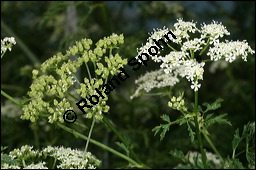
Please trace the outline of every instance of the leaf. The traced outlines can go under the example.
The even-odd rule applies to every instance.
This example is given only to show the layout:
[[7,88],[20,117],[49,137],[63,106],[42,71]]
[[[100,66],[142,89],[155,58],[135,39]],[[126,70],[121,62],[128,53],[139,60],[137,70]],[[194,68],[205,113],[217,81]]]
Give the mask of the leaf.
[[162,126],[163,130],[161,134],[160,135],[160,140],[164,140],[162,139],[164,138],[167,131],[169,131],[170,124],[166,124]]
[[242,134],[240,137],[239,133],[239,129],[236,129],[234,136],[234,138],[232,142],[233,156],[234,157],[239,156],[234,154],[240,142],[244,139],[245,139],[246,145],[245,152],[246,150],[246,158],[249,164],[249,166],[255,164],[255,153],[250,151],[249,147],[250,143],[254,143],[253,144],[252,148],[255,148],[255,122],[251,123],[250,122],[246,125],[244,125]]
[[168,153],[174,157],[183,161],[186,159],[184,153],[182,151],[176,149],[172,150]]
[[1,152],[2,152],[8,148],[8,146],[1,146]]
[[9,155],[5,154],[2,155],[1,153],[1,164],[5,163],[10,164],[17,164],[17,161],[16,160],[12,160],[12,159]]
[[234,138],[232,142],[232,147],[233,151],[236,150],[237,146],[238,146],[242,139],[240,137],[239,133],[239,129],[236,129],[234,136]]
[[152,129],[153,133],[155,130],[154,137],[162,128],[162,132],[160,134],[160,140],[164,140],[162,139],[164,138],[167,131],[168,131],[171,124],[169,116],[164,114],[164,115],[161,116],[161,120],[162,119],[167,122],[169,123],[167,124],[161,124]]
[[228,159],[226,164],[224,168],[225,169],[244,169],[243,164],[238,160],[240,159]]
[[162,119],[167,122],[170,123],[170,119],[169,116],[164,114],[164,115],[161,116]]
[[255,165],[255,153],[251,152],[246,152],[246,158],[249,164],[254,165]]
[[198,112],[202,112],[203,111],[201,106],[199,104],[197,110]]
[[154,136],[160,131],[162,126],[160,125],[158,126],[157,126],[151,130],[154,132],[155,130]]
[[221,104],[220,103],[224,100],[220,98],[218,98],[215,102],[211,104],[207,103],[206,102],[201,105],[203,105],[207,107],[205,111],[202,113],[205,113],[211,110],[215,110],[219,108],[220,106],[221,108]]
[[173,122],[171,122],[169,116],[167,115],[162,115],[161,118],[166,122],[168,123],[166,124],[161,124],[152,129],[152,130],[154,133],[155,131],[154,136],[162,130],[162,132],[160,134],[160,140],[164,140],[162,139],[164,138],[167,131],[169,131],[170,126],[174,124],[179,124],[183,121],[185,120],[182,120],[186,118],[181,118]]
[[205,121],[207,121],[215,114],[211,113],[213,114],[207,114],[206,119],[205,117]]
[[127,155],[129,155],[129,151],[127,147],[122,143],[120,142],[115,142],[115,144],[125,151]]
[[207,127],[208,127],[213,124],[217,123],[222,124],[227,124],[231,126],[231,122],[226,119],[222,118],[228,115],[227,114],[223,114],[213,117],[213,114],[210,114],[206,116],[205,122]]
[[191,127],[190,127],[189,123],[187,123],[189,135],[191,138],[191,142],[195,141],[194,140],[194,139],[195,131],[194,133]]

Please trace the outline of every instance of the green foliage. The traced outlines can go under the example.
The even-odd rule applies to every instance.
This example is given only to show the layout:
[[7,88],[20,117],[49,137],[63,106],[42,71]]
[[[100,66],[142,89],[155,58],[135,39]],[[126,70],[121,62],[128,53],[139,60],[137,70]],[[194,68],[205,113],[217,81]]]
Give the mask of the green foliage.
[[2,145],[1,148],[1,164],[5,164],[3,163],[10,164],[17,164],[17,161],[12,159],[10,156],[2,152],[8,148],[8,146],[3,147]]
[[209,111],[214,110],[215,110],[221,107],[221,102],[224,100],[220,98],[216,99],[216,101],[214,103],[210,104],[209,104],[205,102],[201,105],[208,107],[202,112],[205,113]]
[[227,124],[231,126],[231,122],[226,119],[223,119],[223,117],[227,116],[227,114],[223,114],[216,116],[212,116],[215,114],[207,114],[206,118],[205,119],[205,127],[207,128],[212,125],[216,123],[221,124]]
[[164,140],[162,139],[164,138],[166,133],[169,129],[172,124],[173,124],[175,123],[171,123],[170,120],[169,116],[165,115],[163,115],[161,116],[162,120],[166,121],[168,124],[161,124],[158,126],[157,126],[153,129],[151,130],[156,133],[153,134],[156,135],[162,128],[162,131],[160,135],[160,140]]
[[115,142],[115,144],[125,151],[126,155],[129,156],[129,150],[123,143],[119,142]]
[[241,152],[237,154],[235,154],[237,148],[242,141],[245,140],[245,149],[244,148],[243,153],[245,150],[246,157],[246,159],[248,163],[248,167],[251,168],[255,167],[255,151],[254,153],[255,145],[255,122],[251,122],[253,123],[249,123],[246,125],[244,125],[243,130],[241,136],[239,134],[239,129],[236,130],[234,136],[234,138],[232,142],[232,147],[233,151],[232,158],[234,160],[230,161],[234,163],[231,164],[237,165],[237,161],[238,162],[235,158],[240,154],[243,152]]

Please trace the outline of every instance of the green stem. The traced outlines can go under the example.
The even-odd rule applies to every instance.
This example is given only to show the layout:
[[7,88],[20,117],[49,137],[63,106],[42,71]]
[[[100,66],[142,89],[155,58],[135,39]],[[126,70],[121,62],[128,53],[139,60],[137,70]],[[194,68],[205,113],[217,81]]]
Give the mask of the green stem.
[[200,130],[199,126],[198,117],[198,91],[195,91],[195,95],[194,108],[194,112],[196,116],[195,115],[194,120],[196,128],[197,139],[198,139],[200,151],[202,156],[202,160],[204,168],[205,169],[207,169],[206,159],[206,155],[205,151],[203,147],[203,144]]
[[[92,79],[89,68],[87,63],[85,63],[86,67],[89,77],[90,81],[93,80]],[[90,82],[90,83],[91,83],[92,82]]]
[[146,169],[147,167],[138,163],[132,159],[121,153],[101,143],[97,141],[92,139],[87,139],[89,138],[85,136],[72,129],[69,128],[64,125],[60,124],[62,123],[57,123],[57,127],[58,126],[64,130],[72,134],[77,137],[79,137],[87,141],[88,140],[92,143],[110,152],[111,152],[116,155],[126,160],[135,166],[139,168],[142,168]]
[[79,101],[80,99],[71,94],[68,90],[67,93],[67,94],[73,98],[74,99]]
[[224,162],[224,160],[218,151],[215,146],[212,142],[210,138],[208,137],[206,133],[202,132],[204,133],[202,133],[204,137],[207,141],[214,151],[218,156],[222,162],[223,164]]
[[26,164],[24,158],[22,158],[22,161],[23,167],[26,167]]
[[199,55],[202,55],[207,48],[208,48],[210,40],[210,37],[207,41],[207,43],[203,50],[201,51]]
[[213,60],[210,59],[206,59],[208,60],[202,60],[202,62],[211,62]]
[[22,104],[12,97],[3,91],[1,89],[1,94],[10,100],[13,101],[13,102],[21,107],[23,107]]
[[1,60],[2,58],[6,52],[8,50],[4,51],[1,55]]
[[168,43],[168,47],[172,49],[174,51],[178,51],[170,45]]
[[85,149],[84,152],[84,157],[86,153],[88,148],[90,138],[91,138],[92,131],[94,126],[95,121],[95,117],[93,115],[93,119],[91,127],[89,132],[88,139],[86,143]]
[[36,121],[34,124],[33,122],[34,125],[32,129],[33,129],[33,132],[35,141],[35,145],[38,150],[40,146],[39,141],[39,137],[38,133],[39,135],[38,129],[38,125]]
[[[247,150],[245,149],[241,151],[233,156],[232,155],[232,159],[234,159],[240,155]],[[252,146],[248,148],[248,150],[256,148],[254,147],[256,146]]]
[[128,149],[135,159],[137,161],[141,163],[140,159],[138,157],[131,148],[123,137],[112,124],[103,114],[103,122],[114,132],[123,143]]
[[53,170],[56,164],[57,158],[54,158],[54,162],[52,168]]

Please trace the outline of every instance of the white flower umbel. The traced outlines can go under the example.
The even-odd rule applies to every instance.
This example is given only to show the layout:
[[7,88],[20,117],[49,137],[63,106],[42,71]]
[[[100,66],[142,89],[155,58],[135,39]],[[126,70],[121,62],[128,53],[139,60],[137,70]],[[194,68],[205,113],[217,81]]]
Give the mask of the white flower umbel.
[[[220,168],[221,166],[221,162],[217,155],[210,152],[206,152],[207,160],[212,162],[214,164],[216,168]],[[195,160],[201,160],[201,153],[195,152],[193,152],[189,151],[186,155],[185,157],[189,160],[190,163],[195,164],[196,164]]]
[[38,150],[34,150],[32,146],[24,145],[19,149],[15,149],[9,153],[9,155],[13,160],[17,162],[17,165],[1,164],[1,168],[30,169],[48,169],[49,163],[44,162],[49,159],[46,157],[51,157],[58,161],[56,166],[57,168],[66,169],[95,169],[100,166],[101,162],[100,160],[99,160],[93,155],[89,152],[83,153],[85,152],[75,149],[67,148],[61,147],[63,146],[57,147],[48,146],[40,151]]
[[159,70],[150,72],[146,73],[146,74],[135,81],[135,82],[138,86],[138,87],[135,92],[130,98],[132,99],[135,97],[139,96],[139,93],[144,90],[144,91],[148,92],[152,90],[154,88],[160,88],[168,86],[174,86],[179,80],[178,78],[169,74],[165,74],[164,70],[162,69]]
[[216,43],[215,42],[214,47],[210,47],[208,54],[207,52],[208,57],[209,55],[211,60],[216,61],[221,59],[225,59],[227,61],[231,63],[239,56],[241,56],[244,61],[247,61],[247,57],[248,53],[252,54],[256,52],[255,51],[251,49],[251,48],[245,40],[243,42],[239,41],[227,41],[224,43]]
[[196,22],[195,24],[192,20],[192,22],[186,22],[182,20],[184,19],[177,19],[178,22],[174,24],[175,30],[173,31],[174,35],[178,38],[177,39],[173,39],[172,37],[172,41],[175,43],[180,43],[181,41],[181,39],[187,39],[191,36],[187,33],[195,33],[198,29],[196,27]]
[[[208,25],[204,23],[200,29],[197,28],[195,22],[187,22],[182,19],[178,19],[174,26],[174,30],[171,30],[165,27],[162,29],[154,29],[154,32],[149,35],[151,35],[147,40],[146,45],[138,49],[138,56],[144,53],[148,53],[148,49],[153,45],[157,46],[152,39],[158,40],[162,37],[168,45],[163,47],[169,50],[165,56],[162,56],[159,49],[157,55],[151,56],[149,55],[153,61],[160,63],[160,67],[164,70],[165,74],[170,74],[170,76],[181,77],[181,78],[185,77],[191,84],[190,86],[193,91],[198,91],[201,86],[198,81],[203,79],[203,77],[205,62],[216,61],[222,59],[231,63],[240,56],[246,62],[248,54],[254,54],[255,52],[251,48],[246,41],[220,41],[225,36],[230,34],[226,28],[226,27],[221,24],[223,23],[214,21]],[[138,92],[142,89],[147,89],[144,91],[149,91],[150,83],[155,83],[148,81],[146,87],[144,82],[145,88],[140,85],[136,92]],[[169,34],[168,35],[169,40],[167,41],[165,38],[164,33],[168,33],[170,30],[176,37],[176,38]],[[195,33],[199,33],[199,36],[197,38]],[[152,84],[153,88],[156,84]],[[206,53],[206,55],[202,54]]]
[[219,42],[218,39],[219,38],[224,36],[225,35],[230,35],[230,34],[227,30],[225,26],[223,26],[221,22],[218,24],[219,23],[214,21],[210,24],[206,25],[205,23],[203,24],[200,32],[201,32],[201,38],[205,38],[209,37],[210,38],[209,41],[210,39],[210,44]]
[[2,40],[1,41],[1,59],[7,50],[7,48],[10,52],[12,48],[12,46],[16,44],[15,38],[13,37],[6,37]]
[[10,52],[13,44],[14,46],[16,43],[15,38],[13,37],[6,37],[2,40],[1,41],[1,54],[5,52],[6,52],[7,48]]
[[48,146],[48,147],[43,149],[42,153],[46,155],[49,155],[55,158],[60,162],[57,166],[57,168],[66,169],[75,169],[73,168],[80,169],[86,169],[91,168],[89,169],[94,169],[98,166],[99,166],[101,162],[97,159],[89,152],[88,152],[84,155],[83,151],[82,151],[75,149],[60,147],[54,147]]

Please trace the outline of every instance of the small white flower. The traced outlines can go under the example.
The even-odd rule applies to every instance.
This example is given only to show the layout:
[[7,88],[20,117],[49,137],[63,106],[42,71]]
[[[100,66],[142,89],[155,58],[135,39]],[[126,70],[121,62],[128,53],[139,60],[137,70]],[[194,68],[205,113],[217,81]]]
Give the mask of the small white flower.
[[195,90],[193,91],[198,91],[198,90],[201,86],[201,84],[198,84],[197,80],[196,82],[192,82],[191,89]]

